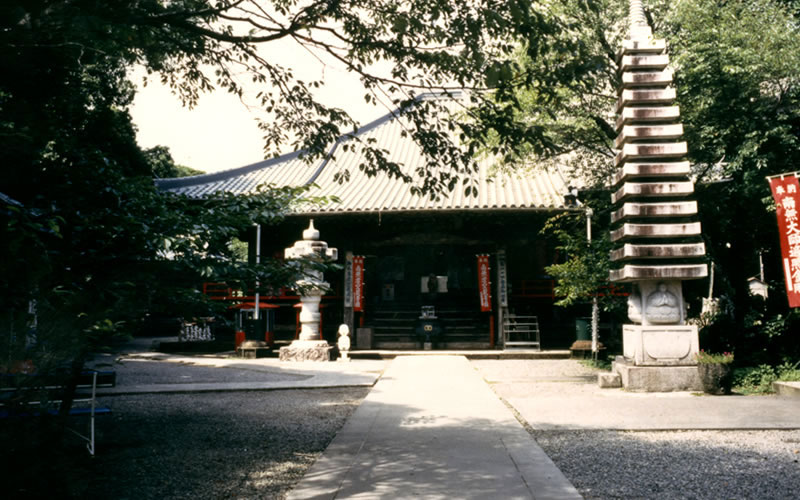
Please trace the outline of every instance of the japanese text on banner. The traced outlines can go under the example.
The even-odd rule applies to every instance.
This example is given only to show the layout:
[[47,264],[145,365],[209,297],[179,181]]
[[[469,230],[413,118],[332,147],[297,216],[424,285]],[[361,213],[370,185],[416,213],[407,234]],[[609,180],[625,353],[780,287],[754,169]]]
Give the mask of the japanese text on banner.
[[783,268],[788,300],[790,307],[800,307],[800,223],[797,210],[800,206],[800,184],[794,173],[786,176],[769,178],[769,182],[775,201],[781,248]]
[[492,310],[491,299],[490,280],[489,255],[477,255],[478,270],[479,290],[480,307],[482,312],[487,312]]
[[353,290],[353,311],[363,311],[364,309],[363,305],[364,287],[364,256],[354,256],[352,268],[353,272],[352,282]]

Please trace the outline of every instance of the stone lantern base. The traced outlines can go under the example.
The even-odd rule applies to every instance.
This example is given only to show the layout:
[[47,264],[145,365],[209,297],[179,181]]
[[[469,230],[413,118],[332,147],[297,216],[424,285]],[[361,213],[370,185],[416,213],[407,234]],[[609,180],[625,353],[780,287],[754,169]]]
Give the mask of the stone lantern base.
[[289,346],[281,347],[279,351],[279,361],[308,361],[325,362],[330,361],[330,351],[334,348],[323,340],[295,340]]

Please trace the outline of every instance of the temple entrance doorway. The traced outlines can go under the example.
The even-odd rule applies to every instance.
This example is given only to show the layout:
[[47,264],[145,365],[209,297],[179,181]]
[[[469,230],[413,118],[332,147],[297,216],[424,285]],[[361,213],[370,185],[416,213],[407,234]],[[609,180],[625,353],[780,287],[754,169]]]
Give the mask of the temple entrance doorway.
[[472,246],[440,244],[436,245],[409,245],[380,249],[373,255],[367,256],[365,284],[366,325],[373,328],[373,341],[376,348],[415,349],[429,343],[436,348],[488,348],[490,344],[490,313],[480,312],[476,259],[477,249]]

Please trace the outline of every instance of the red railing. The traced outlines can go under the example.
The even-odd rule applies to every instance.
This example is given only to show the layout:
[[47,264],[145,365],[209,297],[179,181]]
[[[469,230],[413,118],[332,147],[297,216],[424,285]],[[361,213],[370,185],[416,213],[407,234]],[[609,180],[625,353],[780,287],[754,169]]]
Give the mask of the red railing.
[[625,288],[614,285],[600,287],[598,293],[598,297],[603,297],[607,295],[618,296],[629,296],[630,292],[625,289]]
[[[511,295],[516,297],[539,298],[546,298],[555,299],[554,287],[556,283],[555,280],[521,280],[512,284]],[[598,291],[598,297],[603,297],[608,295],[619,296],[628,296],[629,292],[623,287],[612,285],[600,287]]]
[[555,280],[521,280],[512,284],[511,295],[521,297],[544,298],[554,298],[554,292]]
[[[202,287],[203,294],[207,296],[210,300],[231,301],[253,301],[255,296],[255,291],[251,289],[246,291],[230,287],[227,283],[209,282],[205,282]],[[299,299],[299,296],[289,289],[285,288],[280,288],[278,295],[261,295],[261,300],[290,299]]]

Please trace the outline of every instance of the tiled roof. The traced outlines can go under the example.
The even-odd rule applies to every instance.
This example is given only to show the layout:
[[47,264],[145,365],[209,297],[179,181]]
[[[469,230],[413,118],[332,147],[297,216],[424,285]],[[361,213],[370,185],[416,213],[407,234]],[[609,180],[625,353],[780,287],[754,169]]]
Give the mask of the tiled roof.
[[[304,212],[343,213],[432,210],[528,210],[535,209],[544,210],[563,209],[568,180],[559,170],[537,170],[522,172],[491,174],[491,160],[485,159],[477,160],[478,170],[470,176],[478,190],[477,196],[465,195],[466,182],[463,178],[451,192],[435,200],[426,195],[413,194],[410,184],[381,172],[374,176],[369,176],[358,167],[364,160],[361,147],[342,147],[357,142],[343,136],[332,148],[328,155],[310,164],[302,159],[300,151],[243,167],[209,174],[173,179],[160,179],[156,181],[158,188],[195,197],[218,191],[225,191],[240,194],[254,193],[259,185],[298,186],[313,184],[310,195],[336,196],[340,201],[320,207],[299,209]],[[410,135],[401,133],[408,127],[398,113],[390,113],[360,129],[355,135],[363,142],[373,141],[370,146],[386,150],[388,160],[401,164],[404,173],[418,180],[417,168],[426,165],[426,158]],[[337,172],[349,171],[349,180],[340,183],[335,179]]]

